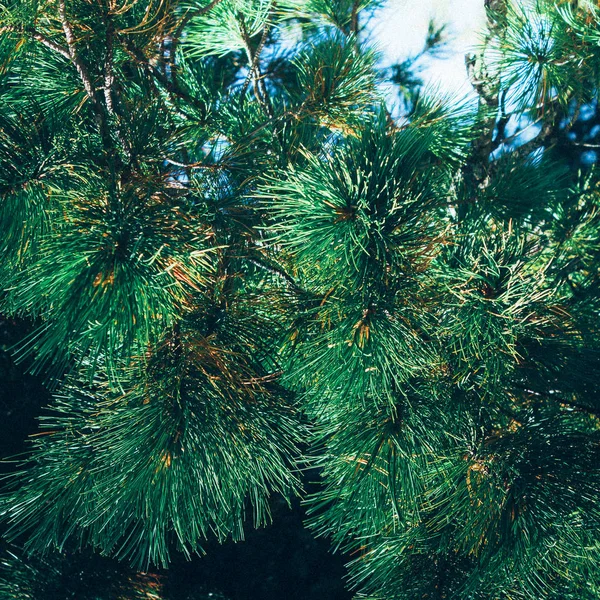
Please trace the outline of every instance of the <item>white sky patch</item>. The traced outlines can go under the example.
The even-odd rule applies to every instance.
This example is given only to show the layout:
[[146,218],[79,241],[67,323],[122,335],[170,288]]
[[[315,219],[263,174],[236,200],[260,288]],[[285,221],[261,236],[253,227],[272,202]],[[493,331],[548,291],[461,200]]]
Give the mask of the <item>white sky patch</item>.
[[384,66],[399,62],[421,51],[426,36],[428,24],[432,18],[437,25],[446,24],[451,40],[444,55],[428,61],[420,74],[426,84],[452,94],[465,95],[472,92],[466,73],[464,56],[476,47],[485,22],[484,0],[388,0],[387,5],[377,11],[368,26],[370,40],[382,53]]

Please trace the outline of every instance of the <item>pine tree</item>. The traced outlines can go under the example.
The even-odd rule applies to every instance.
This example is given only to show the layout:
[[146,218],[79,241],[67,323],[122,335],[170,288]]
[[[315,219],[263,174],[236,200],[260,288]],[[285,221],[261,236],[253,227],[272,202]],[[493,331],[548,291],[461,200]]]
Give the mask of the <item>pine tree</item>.
[[[596,599],[600,593],[600,348],[597,322],[600,305],[600,178],[593,167],[600,65],[600,12],[593,2],[486,2],[488,22],[479,49],[465,61],[478,101],[462,101],[423,90],[416,55],[388,70],[380,69],[365,26],[378,0],[10,0],[0,6],[0,148],[1,312],[32,323],[13,355],[45,378],[55,397],[17,470],[5,478],[0,508],[5,537],[40,562],[25,569],[16,554],[3,563],[24,579],[14,595],[64,569],[54,554],[88,547],[141,569],[168,565],[174,552],[201,553],[207,538],[243,540],[244,524],[268,524],[270,496],[304,497],[310,511],[308,526],[350,555],[349,580],[359,599]],[[401,114],[389,109],[379,84],[387,79],[399,87]],[[317,491],[304,494],[302,472],[307,466],[320,474]],[[444,30],[431,25],[423,52],[439,50]]]

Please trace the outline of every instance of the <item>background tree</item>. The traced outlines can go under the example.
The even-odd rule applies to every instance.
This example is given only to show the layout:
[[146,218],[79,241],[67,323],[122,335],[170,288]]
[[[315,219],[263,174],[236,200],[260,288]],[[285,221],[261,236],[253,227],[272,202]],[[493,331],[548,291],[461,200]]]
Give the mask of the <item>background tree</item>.
[[[205,2],[51,0],[9,3],[1,6],[0,83],[0,226],[3,232],[2,311],[33,324],[14,352],[54,389],[54,398],[21,466],[7,478],[1,508],[6,537],[34,555],[86,546],[144,569],[170,564],[174,549],[190,557],[215,539],[243,539],[243,522],[268,523],[273,493],[289,503],[303,492],[300,468],[316,467],[321,483],[307,495],[311,527],[351,555],[350,582],[359,598],[394,600],[424,598],[597,598],[598,590],[600,471],[598,368],[598,187],[589,147],[596,134],[584,124],[595,111],[599,68],[600,15],[592,3],[490,2],[487,29],[479,52],[466,59],[478,106],[425,93],[407,64],[386,74],[402,87],[405,113],[399,121],[386,109],[377,87],[383,78],[363,27],[376,2],[344,0],[216,0]],[[425,49],[438,48],[440,33],[432,27]]]

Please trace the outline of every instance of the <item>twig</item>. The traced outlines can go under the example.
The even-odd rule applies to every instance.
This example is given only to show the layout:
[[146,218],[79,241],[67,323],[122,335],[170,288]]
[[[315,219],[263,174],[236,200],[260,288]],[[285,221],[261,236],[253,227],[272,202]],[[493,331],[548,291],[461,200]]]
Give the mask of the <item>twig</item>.
[[591,148],[600,148],[600,144],[596,144],[581,142],[571,142],[571,144],[578,147]]
[[0,29],[0,34],[3,34],[7,32],[11,32],[23,34],[23,33],[31,35],[31,37],[48,48],[58,53],[71,62],[71,57],[68,50],[59,44],[51,40],[34,29],[29,29],[21,30],[12,26],[5,26]]
[[40,32],[32,31],[32,37],[50,49],[60,54],[71,62],[71,58],[68,50],[39,33]]
[[351,16],[350,29],[350,33],[358,37],[359,29],[359,0],[354,0],[352,5]]
[[273,112],[264,81],[261,74],[260,65],[260,56],[266,42],[270,28],[269,22],[265,25],[261,39],[255,52],[253,54],[250,43],[250,38],[244,23],[243,16],[239,19],[246,52],[250,66],[248,76],[242,88],[241,95],[242,102],[251,79],[254,81],[254,85],[255,95],[267,113],[269,117],[273,118]]
[[192,163],[184,163],[180,162],[167,158],[163,161],[174,166],[187,169],[202,169],[217,170],[228,169],[227,165],[221,164],[208,164],[200,162]]
[[73,63],[83,83],[85,91],[95,105],[97,101],[95,97],[94,90],[89,74],[85,66],[80,59],[75,48],[75,40],[71,26],[67,18],[64,0],[59,0],[59,15],[67,43],[68,54],[72,63]]
[[[115,112],[115,107],[113,101],[113,96],[114,92],[113,88],[115,80],[113,67],[114,53],[114,28],[110,11],[106,11],[104,17],[106,32],[106,46],[103,70],[104,85],[103,89],[106,108],[109,117],[116,117]],[[131,146],[123,134],[119,125],[117,117],[111,122],[122,150],[129,159],[132,155]]]
[[[71,25],[67,17],[65,4],[64,0],[59,0],[59,16],[67,44],[66,48],[50,39],[36,30],[26,29],[21,33],[29,34],[34,39],[65,58],[75,66],[77,72],[83,84],[85,92],[91,102],[103,139],[108,142],[110,135],[108,131],[104,110],[98,101],[91,78],[85,65],[79,57],[75,47],[75,39]],[[20,33],[19,29],[8,26],[0,29],[0,33],[7,31],[12,31]],[[123,145],[123,149],[127,154],[127,149],[119,133],[117,132],[120,140]],[[110,113],[112,109],[112,99],[107,104],[107,109]],[[111,86],[113,79],[111,69],[109,78]]]
[[114,37],[114,31],[110,15],[106,14],[106,51],[104,63],[104,94],[107,110],[110,115],[114,114],[114,109],[112,95],[113,91],[112,89],[114,82],[113,64],[114,49],[113,45]]
[[556,143],[555,124],[552,119],[549,119],[543,123],[541,131],[537,136],[515,149],[520,155],[526,155],[540,147],[549,147]]
[[176,68],[175,57],[178,43],[183,31],[187,25],[192,19],[206,14],[215,8],[222,0],[212,0],[208,5],[194,9],[189,9],[182,17],[172,33],[168,38],[170,38],[171,45],[170,50],[170,55],[168,63],[171,69],[171,77],[175,83]]
[[265,263],[260,259],[249,255],[246,259],[247,261],[263,269],[272,274],[284,279],[291,289],[297,293],[306,293],[287,272],[279,267],[271,264]]

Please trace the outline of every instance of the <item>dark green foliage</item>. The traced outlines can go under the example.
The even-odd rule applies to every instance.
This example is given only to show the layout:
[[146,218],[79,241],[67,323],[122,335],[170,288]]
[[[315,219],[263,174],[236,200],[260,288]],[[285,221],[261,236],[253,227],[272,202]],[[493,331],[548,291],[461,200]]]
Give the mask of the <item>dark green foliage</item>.
[[190,56],[199,55],[224,55],[232,51],[245,49],[251,38],[262,32],[269,19],[272,9],[270,0],[222,0],[212,10],[193,18],[190,23],[188,34],[185,41]]
[[423,52],[397,64],[390,75],[404,96],[400,123],[382,102],[377,85],[384,78],[366,38],[366,15],[381,3],[339,0],[223,0],[184,2],[54,0],[6,4],[0,14],[0,146],[1,310],[32,321],[32,332],[15,350],[56,389],[53,401],[16,472],[6,478],[0,511],[7,536],[36,558],[29,571],[15,556],[9,559],[19,579],[7,593],[33,594],[40,576],[49,582],[67,563],[53,563],[52,552],[88,546],[143,568],[170,563],[174,549],[188,556],[216,540],[243,539],[243,523],[268,524],[273,492],[284,505],[303,492],[299,472],[307,465],[319,476],[306,497],[310,528],[350,555],[349,582],[363,600],[597,598],[600,521],[598,337],[600,235],[598,173],[583,164],[578,128],[598,89],[598,11],[587,3],[491,2],[482,47],[466,61],[479,103],[432,96],[421,89],[418,60],[443,48],[444,30],[430,25]]
[[372,51],[359,52],[356,48],[356,40],[351,37],[347,39],[340,33],[331,38],[314,42],[298,55],[294,62],[297,72],[297,88],[301,94],[297,101],[305,110],[310,111],[314,117],[325,125],[342,127],[346,124],[351,125],[356,118],[357,110],[359,118],[364,108],[376,101],[374,65],[376,56]]
[[520,347],[523,338],[536,339],[543,337],[549,323],[553,320],[549,308],[557,296],[547,283],[547,264],[535,260],[540,248],[517,232],[488,231],[480,224],[477,232],[465,232],[461,244],[445,253],[439,263],[439,280],[447,283],[448,295],[439,332],[448,345],[454,378],[463,388],[474,386],[483,393],[504,388],[511,372],[522,358]]
[[350,137],[343,146],[324,156],[307,155],[305,165],[299,170],[291,170],[288,177],[279,182],[267,182],[266,186],[279,201],[273,202],[270,211],[275,221],[271,228],[277,234],[276,241],[285,249],[293,252],[299,268],[309,272],[319,290],[324,290],[328,282],[336,282],[344,288],[345,281],[381,279],[389,265],[393,277],[416,271],[430,258],[430,246],[441,233],[427,214],[444,203],[449,183],[443,169],[438,169],[434,163],[433,140],[428,131],[412,128],[388,136],[385,131],[385,123],[380,120],[368,125],[358,138]]
[[[43,426],[47,432],[37,445],[28,484],[18,491],[22,500],[7,507],[11,536],[33,529],[26,546],[40,550],[53,544],[61,548],[70,536],[82,537],[106,552],[129,558],[135,565],[167,564],[170,538],[185,552],[201,549],[199,544],[210,532],[222,539],[241,539],[246,497],[250,499],[255,524],[263,524],[268,517],[267,497],[271,489],[285,494],[299,485],[289,472],[289,457],[297,453],[294,443],[301,435],[295,429],[293,409],[258,361],[262,349],[246,336],[245,323],[232,316],[197,318],[191,324],[174,326],[141,368],[131,365],[131,375],[119,383],[128,390],[125,394],[112,389],[100,378],[90,386],[74,380],[64,386]],[[42,496],[46,501],[37,513],[23,508]]]
[[136,573],[124,566],[107,559],[101,559],[89,552],[68,554],[64,553],[54,553],[46,558],[28,557],[24,556],[13,548],[4,548],[0,560],[0,599],[5,600],[139,600],[151,598],[160,598],[161,582],[157,575]]
[[[198,226],[198,213],[161,194],[160,189],[127,187],[116,192],[86,186],[81,189],[74,188],[66,199],[70,213],[68,220],[39,240],[40,247],[26,270],[8,279],[6,307],[15,314],[44,315],[44,329],[32,339],[40,362],[59,360],[60,354],[66,351],[102,353],[110,368],[119,356],[142,351],[148,343],[156,340],[159,332],[173,323],[173,315],[188,303],[192,292],[200,290],[208,272],[208,260],[205,256],[206,230]],[[74,334],[80,339],[80,344],[71,349],[69,342]],[[55,257],[59,255],[66,257],[58,266]]]

